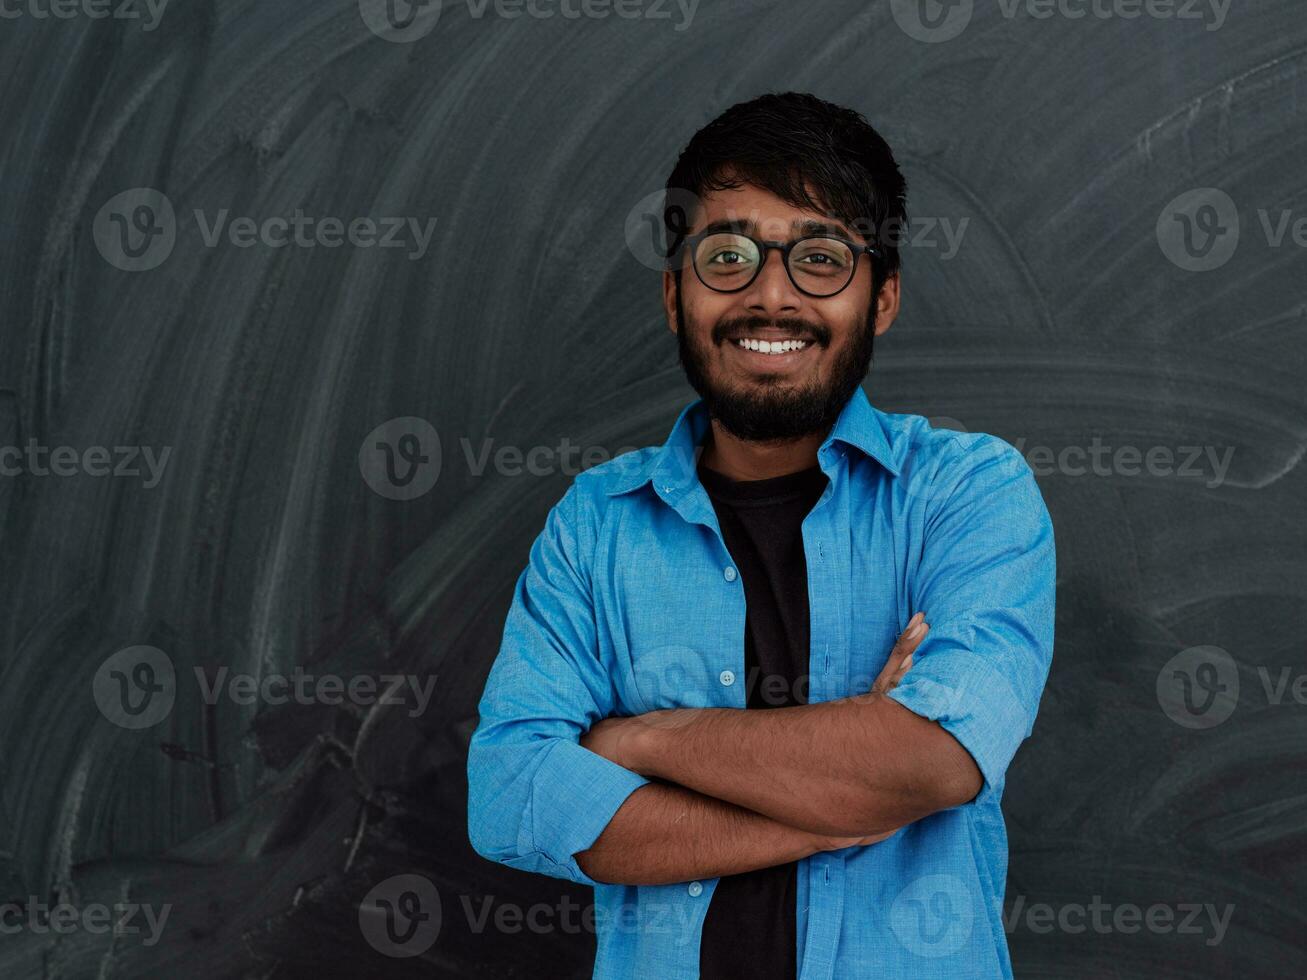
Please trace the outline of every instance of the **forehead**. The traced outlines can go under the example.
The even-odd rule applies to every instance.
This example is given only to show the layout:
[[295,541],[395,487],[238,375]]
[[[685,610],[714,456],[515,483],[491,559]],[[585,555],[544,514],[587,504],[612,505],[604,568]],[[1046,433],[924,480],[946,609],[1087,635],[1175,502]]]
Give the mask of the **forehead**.
[[794,206],[768,190],[745,182],[738,187],[711,191],[701,196],[692,220],[691,233],[698,232],[711,224],[720,225],[725,222],[738,223],[741,230],[764,239],[781,239],[811,232],[816,225],[856,241],[861,236],[843,220],[818,210]]

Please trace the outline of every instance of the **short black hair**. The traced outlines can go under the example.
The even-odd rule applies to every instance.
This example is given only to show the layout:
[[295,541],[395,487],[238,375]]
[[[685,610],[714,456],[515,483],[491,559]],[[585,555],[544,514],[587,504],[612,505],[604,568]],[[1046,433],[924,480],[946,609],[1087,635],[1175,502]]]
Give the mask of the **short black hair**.
[[713,191],[734,188],[746,183],[761,187],[790,204],[837,218],[883,253],[874,264],[872,297],[877,296],[885,280],[901,268],[897,244],[907,228],[906,182],[887,143],[860,113],[803,92],[768,93],[732,106],[695,133],[681,153],[667,181],[663,221],[670,252],[676,252],[689,217],[675,202],[698,199]]

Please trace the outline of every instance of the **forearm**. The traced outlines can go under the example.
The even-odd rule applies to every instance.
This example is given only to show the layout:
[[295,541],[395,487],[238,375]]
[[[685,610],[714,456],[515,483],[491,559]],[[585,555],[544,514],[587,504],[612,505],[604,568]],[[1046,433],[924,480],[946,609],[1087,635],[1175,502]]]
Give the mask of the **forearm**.
[[880,833],[911,823],[929,814],[971,800],[982,786],[979,773],[965,749],[943,729],[880,694],[868,694],[827,703],[757,711],[730,709],[679,709],[642,716],[630,744],[631,756],[622,763],[643,775],[665,779],[813,833],[847,835]]
[[886,696],[912,666],[913,654],[929,628],[919,611],[899,637],[871,691],[836,701],[763,710],[722,709],[673,709],[601,721],[582,737],[582,746],[646,777],[663,779],[803,831],[845,837],[882,835],[938,811],[969,802],[981,789],[984,782],[972,756],[949,732]]
[[586,874],[598,881],[625,884],[660,884],[739,873],[797,860],[833,846],[848,846],[860,841],[840,841],[789,826],[736,805],[674,785],[651,783],[632,792],[594,843],[588,850],[576,854],[577,863]]

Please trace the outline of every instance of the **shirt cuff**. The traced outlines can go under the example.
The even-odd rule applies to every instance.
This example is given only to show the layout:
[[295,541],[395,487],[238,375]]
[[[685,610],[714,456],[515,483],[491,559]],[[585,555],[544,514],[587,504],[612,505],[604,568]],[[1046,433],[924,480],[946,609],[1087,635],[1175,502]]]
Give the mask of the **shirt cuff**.
[[560,868],[568,878],[582,884],[600,885],[581,870],[573,855],[590,847],[599,836],[628,796],[636,789],[652,781],[568,740],[560,737],[548,751],[533,782],[532,815],[529,824],[532,836],[530,846]]
[[889,697],[925,719],[934,721],[955,737],[973,758],[985,781],[985,791],[1001,792],[1007,767],[1020,744],[1030,733],[1032,723],[1007,678],[969,651],[940,649],[931,652],[906,674],[902,682],[889,693]]

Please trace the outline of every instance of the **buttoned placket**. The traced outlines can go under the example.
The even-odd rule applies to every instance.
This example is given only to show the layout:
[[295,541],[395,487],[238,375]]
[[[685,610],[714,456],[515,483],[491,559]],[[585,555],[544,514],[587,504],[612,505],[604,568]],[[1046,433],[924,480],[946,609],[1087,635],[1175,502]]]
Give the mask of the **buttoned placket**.
[[[810,635],[808,703],[821,703],[841,696],[848,663],[849,610],[843,607],[838,597],[848,593],[847,583],[837,580],[848,571],[839,559],[841,551],[849,547],[846,531],[842,536],[839,529],[848,525],[847,517],[839,512],[847,506],[845,485],[849,477],[843,447],[827,446],[819,454],[829,485],[803,523],[802,528],[808,579]],[[799,980],[832,980],[843,909],[845,859],[837,852],[820,852],[800,862],[808,877],[808,908]]]
[[[844,448],[828,444],[819,451],[819,458],[830,483],[802,525],[809,593],[811,647],[809,653],[809,703],[820,703],[838,696],[848,663],[848,609],[842,609],[837,597],[848,588],[837,581],[840,567],[835,549],[849,547],[836,536],[840,521],[836,507],[848,507],[839,493],[848,476]],[[808,902],[803,959],[798,980],[833,980],[836,949],[842,919],[845,869],[843,857],[833,852],[822,852],[800,861],[800,873],[806,868],[808,879]],[[745,603],[743,583],[731,557],[706,491],[696,478],[687,488],[668,482],[654,482],[655,492],[687,522],[701,524],[712,530],[718,551],[723,587],[736,589],[742,607]],[[734,688],[735,671],[728,666],[717,676],[722,688]],[[696,900],[705,892],[701,881],[691,881],[685,886],[689,897]],[[736,689],[732,704],[744,707],[744,692]]]
[[[703,525],[711,531],[715,540],[715,561],[719,570],[722,587],[735,595],[739,611],[738,620],[741,625],[745,622],[745,596],[743,580],[726,545],[715,511],[705,489],[696,478],[685,487],[669,482],[654,483],[655,492],[688,523]],[[717,678],[723,697],[718,702],[730,707],[745,708],[745,685],[736,685],[737,679],[743,675],[743,633],[741,629],[738,643],[723,643],[721,649],[736,649],[735,661],[720,663]]]
[[[700,524],[710,529],[716,540],[716,560],[720,569],[722,587],[733,590],[739,597],[738,602],[743,608],[744,600],[743,582],[726,547],[716,515],[706,492],[697,479],[688,487],[679,487],[669,482],[654,482],[654,489],[658,496],[687,522]],[[730,695],[725,699],[734,706],[743,707],[743,692],[735,687],[736,671],[733,667],[743,668],[741,643],[740,664],[724,666],[718,674],[718,682]],[[704,901],[705,888],[701,880],[692,880],[685,885],[686,894],[692,902]],[[700,907],[697,912],[701,922],[707,910]],[[697,943],[686,948],[698,949]],[[744,619],[742,607],[740,621]]]

